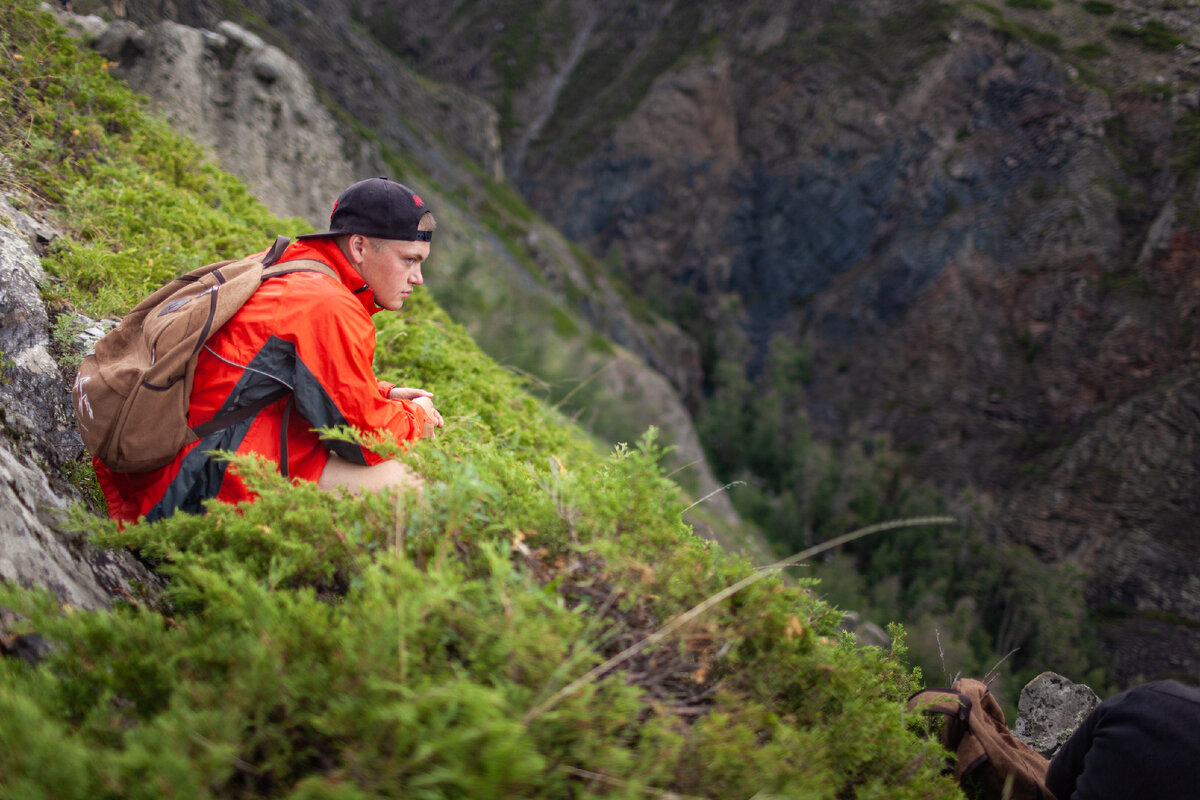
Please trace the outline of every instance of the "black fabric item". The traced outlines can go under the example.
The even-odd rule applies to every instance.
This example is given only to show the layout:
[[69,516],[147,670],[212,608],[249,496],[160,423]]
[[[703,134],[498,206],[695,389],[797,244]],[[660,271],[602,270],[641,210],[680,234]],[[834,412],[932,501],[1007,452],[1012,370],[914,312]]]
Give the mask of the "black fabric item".
[[291,413],[294,404],[295,394],[289,396],[284,408],[282,415],[280,429],[280,459],[279,463],[282,476],[286,478],[289,477],[288,435]]
[[335,202],[330,219],[329,231],[302,235],[299,239],[355,234],[386,239],[430,242],[433,232],[418,230],[420,220],[429,210],[422,199],[406,186],[385,177],[378,177],[357,182],[342,192]]
[[1174,681],[1155,681],[1134,688],[1106,700],[1094,710],[1055,756],[1048,769],[1046,783],[1058,800],[1132,800],[1143,798],[1158,800],[1189,800],[1200,797],[1200,690]]
[[[214,458],[210,453],[215,450],[235,452],[260,411],[282,397],[293,384],[295,354],[293,345],[272,336],[250,363],[214,418],[222,423],[218,429],[201,436],[199,443],[181,460],[179,472],[167,487],[162,498],[146,515],[148,522],[170,516],[178,511],[194,514],[204,514],[203,501],[217,496],[229,465],[227,460]],[[255,409],[251,415],[240,414],[245,407]],[[239,418],[232,424],[227,424],[233,418]]]
[[[225,426],[205,436],[182,460],[179,472],[168,487],[163,497],[146,515],[150,521],[167,517],[178,511],[202,515],[204,500],[217,497],[230,462],[210,456],[212,450],[235,452],[259,412],[291,391],[281,428],[281,474],[288,475],[286,437],[289,424],[302,424],[291,421],[292,405],[309,428],[339,427],[349,424],[324,387],[308,368],[296,357],[295,344],[272,335],[252,360],[214,418]],[[328,448],[353,463],[366,465],[366,461],[358,447],[346,442],[330,441]],[[247,407],[254,411],[248,415],[242,413]]]
[[[337,407],[324,385],[296,355],[295,344],[272,335],[248,366],[255,371],[269,377],[292,389],[295,410],[308,424],[308,428],[330,428],[348,425],[348,420]],[[260,389],[259,384],[247,382],[247,387],[244,391],[236,388],[219,413],[224,414],[227,408],[235,408],[256,401],[255,395]],[[348,442],[328,441],[327,448],[355,464],[366,465],[366,460],[357,446]]]
[[235,452],[253,422],[253,418],[248,418],[202,439],[181,461],[179,471],[167,488],[161,500],[146,513],[146,520],[151,522],[168,517],[179,511],[198,515],[204,513],[203,501],[217,496],[229,465],[227,460],[214,458],[210,452],[215,450]]
[[[296,359],[295,364],[293,397],[299,414],[310,423],[310,428],[331,428],[349,425],[348,421],[338,408],[324,386],[302,361]],[[367,462],[360,447],[348,442],[336,440],[324,440],[324,445],[331,451],[351,463],[366,466]]]

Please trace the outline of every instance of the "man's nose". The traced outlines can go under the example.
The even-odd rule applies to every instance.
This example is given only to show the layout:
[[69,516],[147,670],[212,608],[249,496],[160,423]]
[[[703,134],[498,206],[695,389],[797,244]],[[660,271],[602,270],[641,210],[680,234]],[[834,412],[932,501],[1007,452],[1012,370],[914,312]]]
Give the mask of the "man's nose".
[[418,265],[414,271],[410,275],[409,282],[414,285],[419,285],[423,284],[423,277],[420,265]]

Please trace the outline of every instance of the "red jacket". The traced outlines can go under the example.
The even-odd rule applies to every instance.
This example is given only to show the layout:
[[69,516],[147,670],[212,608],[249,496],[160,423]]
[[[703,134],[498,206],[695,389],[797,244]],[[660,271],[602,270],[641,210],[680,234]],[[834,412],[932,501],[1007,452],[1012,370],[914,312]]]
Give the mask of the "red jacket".
[[292,392],[248,418],[185,447],[169,465],[144,473],[114,473],[96,459],[92,460],[112,518],[125,521],[160,519],[179,511],[203,513],[202,501],[211,498],[233,503],[256,498],[226,461],[211,457],[209,450],[257,453],[281,465],[289,478],[317,481],[332,451],[354,463],[366,465],[382,462],[382,457],[350,443],[321,441],[314,429],[348,424],[364,431],[387,431],[402,441],[420,438],[429,419],[424,410],[411,402],[386,399],[391,385],[376,380],[372,366],[376,340],[371,315],[378,311],[372,292],[331,238],[292,242],[279,262],[310,258],[330,265],[340,277],[340,283],[319,272],[296,272],[268,279],[232,319],[208,340],[198,358],[189,411],[189,425],[196,426],[221,413],[248,406],[285,386]]

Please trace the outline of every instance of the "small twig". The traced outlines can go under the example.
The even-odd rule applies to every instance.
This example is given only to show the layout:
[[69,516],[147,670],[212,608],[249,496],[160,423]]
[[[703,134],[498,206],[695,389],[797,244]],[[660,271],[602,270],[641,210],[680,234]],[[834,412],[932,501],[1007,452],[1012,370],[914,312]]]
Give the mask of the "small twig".
[[685,470],[690,468],[700,463],[699,459],[678,467],[669,473],[667,473],[664,477],[669,479],[674,475]]
[[528,380],[532,383],[540,384],[540,388],[550,390],[551,384],[532,373],[510,364],[504,364],[503,368]]
[[[587,770],[567,765],[563,765],[558,768],[569,775],[599,782],[609,786],[624,788],[633,788],[629,781],[624,780]],[[639,791],[645,794],[657,797],[661,800],[707,800],[703,798],[660,790],[650,787],[638,787]]]
[[582,381],[562,398],[553,405],[553,408],[558,409],[570,399],[573,395],[615,363],[615,359],[609,361]]
[[940,630],[935,627],[935,637],[937,642],[938,650],[944,677],[949,679],[948,671],[946,667],[944,651],[940,638]]
[[619,598],[621,594],[616,588],[613,588],[604,602],[597,612],[597,617],[602,619],[607,615]]
[[987,673],[984,678],[984,683],[988,684],[998,676],[997,669],[1007,660],[1012,656],[1019,651],[1020,648],[1015,648],[1001,658]]
[[826,541],[753,573],[719,592],[668,622],[663,627],[594,668],[581,677],[561,689],[545,701],[533,707],[524,716],[522,721],[526,726],[569,696],[652,645],[660,641],[722,601],[770,574],[794,563],[814,556],[833,548],[873,534],[897,528],[941,524],[951,524],[957,522],[953,517],[938,516],[914,518],[885,522],[859,529]]
[[729,483],[711,492],[682,510],[681,514],[685,513],[696,506],[704,502],[708,499],[735,486],[743,486],[747,483],[741,480],[737,480]]

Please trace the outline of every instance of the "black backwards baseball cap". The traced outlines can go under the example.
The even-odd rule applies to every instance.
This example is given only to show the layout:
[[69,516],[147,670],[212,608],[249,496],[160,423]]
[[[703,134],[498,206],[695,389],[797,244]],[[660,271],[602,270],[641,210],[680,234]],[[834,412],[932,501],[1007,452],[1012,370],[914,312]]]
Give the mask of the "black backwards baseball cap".
[[305,234],[295,238],[303,239],[354,234],[387,239],[431,242],[432,231],[418,231],[419,220],[429,211],[420,197],[405,185],[384,177],[361,180],[345,189],[336,200],[330,218],[330,229],[324,232]]

